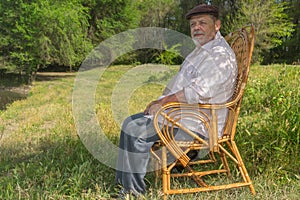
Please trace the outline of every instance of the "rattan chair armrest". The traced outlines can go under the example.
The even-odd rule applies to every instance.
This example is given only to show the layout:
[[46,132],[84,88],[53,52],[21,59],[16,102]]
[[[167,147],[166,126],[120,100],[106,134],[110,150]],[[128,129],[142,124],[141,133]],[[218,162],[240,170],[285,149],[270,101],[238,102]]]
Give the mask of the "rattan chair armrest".
[[[174,126],[182,130],[196,141],[200,142],[205,146],[209,147],[210,144],[205,140],[203,139],[197,134],[186,127],[179,122],[186,117],[190,118],[196,118],[201,121],[205,126],[209,133],[212,134],[210,123],[210,117],[204,112],[200,110],[204,108],[199,109],[199,104],[187,104],[181,103],[173,102],[165,105],[158,111],[154,117],[154,126],[161,141],[165,145],[172,155],[180,161],[183,166],[187,165],[190,159],[183,151],[175,140],[175,136],[173,130]],[[211,107],[211,105],[205,105],[205,107]],[[199,113],[195,112],[197,109]]]

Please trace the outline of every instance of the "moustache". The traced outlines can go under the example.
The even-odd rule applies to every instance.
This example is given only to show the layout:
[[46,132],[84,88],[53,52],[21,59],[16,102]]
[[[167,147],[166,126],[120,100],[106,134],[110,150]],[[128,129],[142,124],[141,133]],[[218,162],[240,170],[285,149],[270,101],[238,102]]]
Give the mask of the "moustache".
[[194,37],[198,35],[204,35],[204,32],[200,31],[195,31],[193,34]]

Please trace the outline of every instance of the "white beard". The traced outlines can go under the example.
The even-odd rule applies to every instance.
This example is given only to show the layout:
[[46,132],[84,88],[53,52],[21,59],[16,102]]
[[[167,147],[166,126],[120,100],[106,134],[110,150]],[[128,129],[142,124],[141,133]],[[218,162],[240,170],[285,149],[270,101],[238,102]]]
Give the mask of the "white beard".
[[198,39],[194,38],[192,38],[193,41],[196,46],[197,47],[198,47],[202,46]]

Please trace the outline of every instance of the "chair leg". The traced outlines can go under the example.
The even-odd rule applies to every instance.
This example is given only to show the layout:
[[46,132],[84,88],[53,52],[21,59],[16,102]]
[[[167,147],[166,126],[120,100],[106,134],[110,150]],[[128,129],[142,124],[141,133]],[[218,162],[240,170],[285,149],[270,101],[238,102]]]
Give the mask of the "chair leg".
[[210,159],[214,161],[215,162],[218,160],[216,159],[214,153],[210,151],[209,154]]
[[231,174],[230,169],[228,163],[225,153],[222,151],[220,153],[220,158],[223,165],[227,172],[227,174],[230,178]]
[[162,178],[163,192],[163,196],[164,194],[163,199],[166,200],[167,200],[168,196],[167,192],[168,192],[169,189],[170,191],[170,172],[168,172],[167,165],[167,151],[165,146],[163,146],[162,149]]
[[192,176],[191,176],[194,181],[201,187],[208,187],[208,186],[203,180],[200,176],[193,175],[195,174],[195,173],[193,169],[188,165],[184,168],[187,169],[188,172],[192,173]]
[[236,145],[235,141],[231,141],[232,146],[233,150],[233,152],[235,155],[239,163],[239,166],[238,166],[241,172],[243,178],[245,182],[250,183],[249,187],[251,192],[251,193],[255,195],[256,193],[252,182],[250,178],[246,168],[244,164],[240,154]]

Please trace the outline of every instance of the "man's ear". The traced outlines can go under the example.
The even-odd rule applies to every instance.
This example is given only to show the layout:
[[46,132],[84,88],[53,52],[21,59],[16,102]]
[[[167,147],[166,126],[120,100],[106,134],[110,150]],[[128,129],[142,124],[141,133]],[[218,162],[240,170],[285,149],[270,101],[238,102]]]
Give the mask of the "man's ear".
[[216,32],[220,30],[221,26],[221,22],[218,18],[218,20],[216,20],[215,24],[215,28]]

